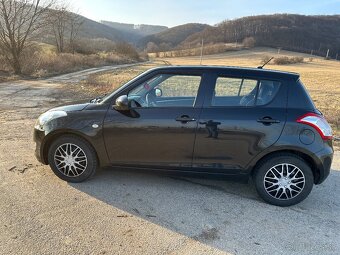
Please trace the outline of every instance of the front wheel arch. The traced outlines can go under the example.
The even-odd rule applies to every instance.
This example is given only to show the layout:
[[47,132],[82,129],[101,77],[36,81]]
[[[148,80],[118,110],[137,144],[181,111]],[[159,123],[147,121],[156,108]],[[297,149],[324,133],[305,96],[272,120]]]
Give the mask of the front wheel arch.
[[43,159],[44,163],[49,164],[48,159],[48,154],[50,147],[54,141],[58,139],[63,136],[74,136],[81,139],[86,141],[87,142],[89,146],[91,146],[94,152],[98,163],[101,165],[100,159],[99,158],[97,152],[92,144],[87,138],[83,136],[78,133],[70,131],[66,131],[68,132],[56,132],[52,134],[51,133],[46,141],[45,140],[43,151]]

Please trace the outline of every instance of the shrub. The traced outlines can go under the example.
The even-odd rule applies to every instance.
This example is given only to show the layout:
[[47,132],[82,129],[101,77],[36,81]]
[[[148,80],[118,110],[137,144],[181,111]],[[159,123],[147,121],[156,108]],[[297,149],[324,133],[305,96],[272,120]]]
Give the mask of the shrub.
[[271,56],[265,55],[267,56],[263,56],[261,59],[261,64],[264,64],[268,62],[271,58]]
[[92,39],[86,38],[82,38],[81,40],[77,40],[74,47],[75,52],[88,55],[93,54],[100,52],[107,52],[114,51],[116,46],[116,44],[112,41],[107,39],[101,38]]
[[281,57],[275,58],[273,59],[273,63],[277,65],[285,65],[290,64],[301,63],[305,60],[304,59],[303,57],[291,57],[283,56],[285,57]]
[[254,47],[256,42],[254,38],[252,37],[248,37],[244,38],[244,39],[242,43],[245,48],[252,48]]
[[131,45],[125,42],[119,42],[121,43],[116,43],[115,49],[116,53],[124,55],[130,58],[136,60],[140,60],[139,55],[135,48]]
[[[285,65],[289,64],[302,63],[304,62],[304,58],[302,57],[291,57],[283,56],[281,57],[274,57],[272,61],[268,64],[272,63],[276,65]],[[267,55],[262,57],[261,62],[262,64],[267,63],[270,59],[272,57]],[[310,61],[312,61],[311,59]]]

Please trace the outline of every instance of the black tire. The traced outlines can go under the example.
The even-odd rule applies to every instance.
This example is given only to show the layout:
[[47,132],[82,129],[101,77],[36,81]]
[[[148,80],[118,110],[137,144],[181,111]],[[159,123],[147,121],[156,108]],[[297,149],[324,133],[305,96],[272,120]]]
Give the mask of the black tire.
[[[313,187],[314,180],[312,171],[310,167],[303,159],[296,155],[292,154],[276,154],[264,161],[255,169],[254,180],[256,189],[260,197],[265,201],[270,204],[283,207],[294,205],[304,200],[310,193]],[[280,176],[281,170],[283,175],[286,175],[287,179]],[[288,175],[288,171],[293,174]],[[276,176],[272,176],[275,172]],[[278,181],[274,178],[280,179]],[[304,184],[302,181],[304,177]],[[280,164],[285,164],[284,166]]]
[[[96,154],[92,146],[85,140],[79,137],[72,135],[66,135],[58,138],[52,143],[49,149],[48,154],[48,161],[50,166],[53,171],[59,178],[68,182],[78,183],[86,180],[94,175],[97,169],[98,162],[97,159]],[[60,147],[65,149],[65,147],[61,147],[67,144],[71,144],[73,149],[80,148],[81,150],[78,149],[75,153],[80,152],[80,157],[85,155],[86,159],[86,165],[83,160],[80,165],[78,162],[72,167],[70,166],[62,167],[68,164],[64,163],[60,164],[59,159],[55,159],[55,155],[61,151],[57,151]],[[59,168],[65,169],[65,174],[62,170],[58,169],[57,162],[59,163]],[[72,168],[72,172],[68,169]],[[74,168],[77,166],[79,168]]]

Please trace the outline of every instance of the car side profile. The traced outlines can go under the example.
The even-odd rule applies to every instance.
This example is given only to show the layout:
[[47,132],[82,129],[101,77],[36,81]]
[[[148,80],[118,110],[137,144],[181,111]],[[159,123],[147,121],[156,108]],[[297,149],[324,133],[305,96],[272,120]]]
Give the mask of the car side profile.
[[128,168],[169,171],[235,178],[246,181],[252,176],[259,196],[265,201],[273,205],[284,206],[294,205],[307,197],[315,184],[321,184],[329,175],[333,154],[331,128],[321,113],[317,110],[299,78],[299,74],[254,68],[199,66],[172,66],[152,69],[138,76],[107,96],[95,99],[88,103],[65,106],[52,109],[41,115],[37,121],[34,131],[37,159],[45,164],[49,164],[55,174],[62,179],[69,182],[81,182],[94,175],[98,167],[113,166]]

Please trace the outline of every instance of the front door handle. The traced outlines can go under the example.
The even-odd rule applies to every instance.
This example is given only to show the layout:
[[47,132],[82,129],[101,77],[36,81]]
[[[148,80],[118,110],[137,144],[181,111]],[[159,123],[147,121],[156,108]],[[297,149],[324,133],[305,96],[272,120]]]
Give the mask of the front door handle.
[[280,121],[278,120],[273,119],[270,117],[264,117],[262,118],[257,120],[257,122],[258,122],[262,123],[266,125],[270,125],[276,123],[280,123]]
[[187,115],[183,115],[181,116],[176,118],[175,120],[180,122],[184,124],[189,122],[193,122],[197,120],[193,118],[192,118]]

